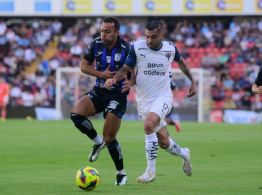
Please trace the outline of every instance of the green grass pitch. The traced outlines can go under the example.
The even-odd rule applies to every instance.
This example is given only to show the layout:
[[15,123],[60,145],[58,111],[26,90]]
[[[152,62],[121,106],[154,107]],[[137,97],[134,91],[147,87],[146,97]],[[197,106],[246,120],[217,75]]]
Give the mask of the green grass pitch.
[[[168,195],[172,194],[185,195],[193,194],[206,195],[216,194],[221,195],[230,194],[234,195],[245,194],[251,195],[256,194],[262,194],[262,125],[238,125],[198,123],[182,123],[183,130],[177,134],[172,126],[168,128],[170,133],[181,146],[190,147],[193,166],[193,177],[187,177],[182,170],[181,160],[160,149],[157,162],[157,179],[151,184],[139,184],[135,182],[136,177],[143,173],[146,165],[144,146],[143,126],[141,121],[134,122],[124,121],[119,132],[118,139],[122,146],[126,170],[128,174],[128,185],[120,187],[114,185],[115,175],[114,165],[106,149],[102,151],[98,160],[93,163],[88,163],[87,158],[92,146],[91,142],[73,126],[69,120],[61,121],[49,121],[45,122],[20,120],[9,120],[0,123],[0,194],[17,194],[21,195],[38,194],[93,194],[108,195],[121,194],[125,195],[130,194],[154,195],[159,194]],[[75,185],[74,177],[77,170],[87,165],[95,167],[100,173],[101,183],[94,191],[88,192],[83,191]],[[102,121],[94,120],[95,128],[100,132],[103,125]]]

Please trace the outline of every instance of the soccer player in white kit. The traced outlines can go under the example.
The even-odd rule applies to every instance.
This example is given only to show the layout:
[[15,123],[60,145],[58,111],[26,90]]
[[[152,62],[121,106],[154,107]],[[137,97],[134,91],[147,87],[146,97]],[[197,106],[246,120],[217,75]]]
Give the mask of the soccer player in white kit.
[[196,92],[196,87],[195,82],[189,69],[185,62],[177,50],[176,46],[172,43],[162,40],[163,38],[161,31],[162,27],[162,22],[155,20],[147,23],[145,33],[146,40],[137,41],[133,44],[123,67],[117,72],[113,78],[106,80],[105,87],[110,88],[118,81],[124,78],[127,73],[136,67],[137,108],[139,116],[143,119],[144,123],[145,139],[145,146],[147,163],[147,167],[144,173],[136,179],[141,183],[145,183],[152,182],[156,176],[156,162],[158,145],[173,155],[181,157],[183,161],[183,169],[187,176],[192,176],[192,166],[190,160],[190,149],[180,147],[168,134],[166,127],[165,117],[169,112],[172,107],[173,98],[170,86],[171,76],[171,65],[174,60],[178,62],[179,66],[182,71],[191,81],[191,85],[188,96],[193,96]]

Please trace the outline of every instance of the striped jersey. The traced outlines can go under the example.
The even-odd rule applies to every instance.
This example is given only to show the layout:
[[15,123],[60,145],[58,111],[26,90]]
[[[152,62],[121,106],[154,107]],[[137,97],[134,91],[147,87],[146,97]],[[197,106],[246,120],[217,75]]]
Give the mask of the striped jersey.
[[[94,40],[88,47],[87,53],[84,55],[84,59],[90,63],[93,63],[95,60],[96,70],[101,71],[105,71],[109,65],[111,71],[118,71],[124,64],[126,58],[129,52],[130,48],[129,44],[119,37],[118,38],[116,45],[111,49],[110,50],[106,48],[102,41],[100,37],[99,37],[95,39]],[[97,78],[96,81],[96,86],[99,87],[104,88],[105,79],[101,78]],[[122,82],[124,81],[118,81],[117,84],[112,87],[112,90],[121,90],[122,88]]]

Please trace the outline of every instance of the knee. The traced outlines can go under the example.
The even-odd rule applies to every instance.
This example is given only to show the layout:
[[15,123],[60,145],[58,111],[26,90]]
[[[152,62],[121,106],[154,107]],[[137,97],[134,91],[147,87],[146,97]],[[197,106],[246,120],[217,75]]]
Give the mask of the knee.
[[76,128],[82,132],[83,133],[87,135],[92,139],[97,135],[97,134],[93,127],[92,122],[83,116],[76,113],[71,112],[70,115],[70,117],[74,124]]
[[83,116],[80,115],[76,113],[72,112],[70,114],[70,118],[76,126],[82,123],[83,119]]
[[154,132],[155,126],[153,121],[146,120],[144,123],[144,130],[146,133],[150,133]]
[[90,129],[92,125],[90,121],[85,117],[79,114],[72,112],[70,114],[70,118],[73,122],[74,124],[77,128],[83,126],[87,126],[88,128],[89,129]]

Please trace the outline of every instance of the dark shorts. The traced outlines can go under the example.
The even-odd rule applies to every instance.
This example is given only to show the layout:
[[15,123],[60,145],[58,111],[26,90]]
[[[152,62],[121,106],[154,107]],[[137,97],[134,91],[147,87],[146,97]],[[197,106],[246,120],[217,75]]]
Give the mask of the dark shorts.
[[125,93],[121,93],[121,91],[111,91],[103,88],[95,87],[93,89],[86,94],[84,95],[88,95],[94,105],[97,114],[98,113],[103,112],[104,119],[109,111],[109,113],[113,113],[120,118],[124,115],[126,111],[127,99],[127,94]]

